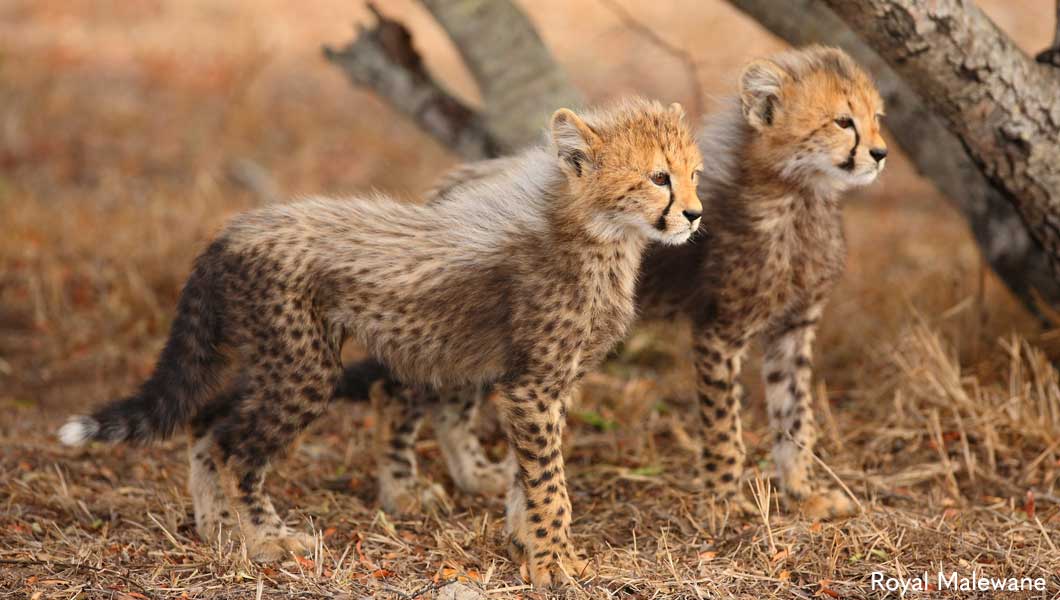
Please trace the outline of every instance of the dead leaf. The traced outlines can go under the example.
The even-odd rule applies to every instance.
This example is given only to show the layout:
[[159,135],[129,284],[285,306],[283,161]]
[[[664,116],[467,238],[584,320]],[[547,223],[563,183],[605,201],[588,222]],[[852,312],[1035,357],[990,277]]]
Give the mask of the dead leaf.
[[815,595],[816,596],[820,596],[824,595],[828,596],[832,598],[840,598],[840,595],[829,587],[830,580],[822,580],[818,581],[819,589]]
[[305,569],[311,570],[315,568],[315,563],[310,559],[297,555],[294,556],[297,563]]
[[374,565],[367,557],[363,551],[362,544],[363,540],[359,539],[355,545],[355,550],[357,554],[359,562],[369,567],[374,567]]

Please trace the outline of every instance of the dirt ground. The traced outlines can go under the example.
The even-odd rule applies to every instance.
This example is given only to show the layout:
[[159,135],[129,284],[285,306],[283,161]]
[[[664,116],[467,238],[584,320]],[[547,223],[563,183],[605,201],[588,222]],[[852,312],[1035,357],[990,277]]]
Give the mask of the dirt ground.
[[[257,205],[274,188],[283,197],[378,188],[413,199],[456,159],[370,94],[353,88],[321,56],[320,45],[345,43],[367,12],[359,2],[331,0],[7,0],[0,2],[0,598],[430,598],[473,588],[490,598],[537,598],[503,550],[503,500],[462,495],[447,478],[430,435],[416,447],[425,470],[453,496],[453,513],[398,522],[379,512],[370,449],[372,417],[364,405],[336,404],[271,476],[268,489],[290,522],[319,533],[320,545],[310,558],[268,566],[247,561],[241,548],[198,540],[192,523],[183,438],[144,448],[92,446],[81,451],[60,447],[53,433],[64,417],[128,392],[149,373],[172,318],[176,297],[194,256],[227,217]],[[822,460],[859,501],[864,513],[839,522],[807,522],[785,512],[769,494],[769,447],[755,363],[748,365],[745,435],[761,511],[755,518],[717,520],[685,485],[691,458],[681,425],[691,393],[686,334],[679,328],[640,329],[608,364],[587,379],[572,417],[568,459],[576,543],[592,555],[598,575],[569,597],[672,598],[872,598],[871,573],[908,577],[925,572],[1046,578],[1048,590],[1005,597],[1060,597],[1060,389],[1054,364],[1060,353],[1060,332],[1037,325],[984,268],[965,225],[945,201],[896,152],[880,182],[848,199],[845,210],[851,251],[846,277],[831,300],[818,347],[817,394]],[[701,59],[699,82],[690,81],[680,65],[630,30],[600,1],[523,3],[574,82],[594,101],[633,91],[691,105],[695,84],[713,99],[731,92],[741,63],[784,47],[719,0],[687,2],[622,1],[638,18]],[[410,24],[430,67],[458,93],[475,102],[475,91],[442,33],[412,0],[385,0],[380,7]],[[1030,53],[1051,39],[1052,1],[979,2]],[[937,592],[925,597],[993,597],[992,593]],[[490,450],[501,457],[504,444],[493,434]]]

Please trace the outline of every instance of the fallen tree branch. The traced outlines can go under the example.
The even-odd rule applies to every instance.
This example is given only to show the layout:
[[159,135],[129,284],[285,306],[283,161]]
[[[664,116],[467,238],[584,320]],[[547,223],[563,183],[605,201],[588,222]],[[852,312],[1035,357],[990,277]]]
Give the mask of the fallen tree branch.
[[498,142],[488,130],[481,116],[450,94],[428,74],[418,53],[412,44],[411,34],[402,24],[384,16],[372,3],[369,7],[378,20],[373,28],[359,28],[356,40],[339,50],[324,46],[324,56],[342,69],[355,85],[369,87],[444,145],[470,161],[499,155]]

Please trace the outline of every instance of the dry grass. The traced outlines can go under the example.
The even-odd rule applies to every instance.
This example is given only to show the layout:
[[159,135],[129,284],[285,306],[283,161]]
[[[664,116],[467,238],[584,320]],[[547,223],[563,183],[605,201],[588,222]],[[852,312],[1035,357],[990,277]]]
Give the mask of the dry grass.
[[[322,544],[309,560],[269,566],[251,564],[238,548],[196,539],[191,522],[182,440],[145,448],[60,449],[51,432],[66,414],[125,392],[146,375],[162,343],[180,285],[197,250],[226,217],[258,201],[234,176],[249,159],[267,170],[284,193],[341,192],[372,186],[414,195],[453,160],[368,94],[353,91],[318,55],[319,42],[342,43],[358,8],[338,1],[278,2],[24,0],[0,4],[0,420],[0,597],[383,597],[430,597],[456,590],[444,582],[460,578],[494,598],[533,596],[501,549],[502,501],[455,495],[451,516],[396,522],[378,512],[369,449],[370,419],[363,406],[337,405],[271,478],[270,490],[292,521],[319,531]],[[1055,367],[1060,335],[1039,330],[981,265],[963,224],[899,156],[881,182],[848,203],[847,222],[852,248],[848,274],[833,300],[821,336],[818,376],[822,458],[865,507],[864,515],[836,523],[807,523],[781,511],[768,486],[769,460],[759,386],[751,373],[746,435],[762,515],[718,521],[684,485],[690,458],[680,424],[689,392],[684,333],[646,328],[584,386],[568,445],[576,541],[594,556],[599,576],[571,597],[870,597],[868,574],[982,569],[993,575],[1047,577],[1052,598],[1060,588],[1060,491],[1060,393]],[[535,3],[531,13],[577,83],[594,99],[633,90],[689,102],[683,67],[623,29],[601,4]],[[699,70],[707,91],[727,90],[739,62],[780,47],[722,4],[624,3],[704,61]],[[410,20],[433,66],[473,98],[454,55],[422,12],[398,0],[384,7]],[[1030,49],[1048,40],[1051,2],[1038,0],[1010,8],[999,0],[986,7]],[[432,441],[417,446],[429,474],[451,489]]]

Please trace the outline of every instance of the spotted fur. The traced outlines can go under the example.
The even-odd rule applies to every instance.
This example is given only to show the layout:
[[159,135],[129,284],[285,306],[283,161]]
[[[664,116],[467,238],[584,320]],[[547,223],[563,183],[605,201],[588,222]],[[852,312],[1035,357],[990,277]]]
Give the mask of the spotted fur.
[[[843,495],[810,482],[810,466],[815,434],[811,403],[812,343],[826,298],[843,269],[846,253],[839,202],[842,191],[872,182],[884,167],[887,147],[880,134],[881,98],[870,79],[842,50],[812,46],[752,62],[740,77],[740,94],[709,119],[699,135],[705,174],[699,184],[700,196],[711,200],[698,236],[687,246],[650,248],[642,266],[637,303],[643,319],[688,319],[694,328],[694,357],[701,443],[700,479],[705,489],[721,500],[737,499],[745,459],[740,420],[742,389],[738,379],[750,341],[761,338],[765,351],[763,366],[769,418],[776,435],[773,453],[781,488],[810,517],[832,517],[850,513],[855,506]],[[444,205],[467,183],[487,179],[509,167],[511,158],[464,165],[436,186],[434,204]]]
[[[635,278],[645,245],[652,240],[667,244],[684,243],[698,227],[701,208],[694,181],[702,161],[679,107],[635,99],[579,116],[567,109],[557,110],[550,123],[551,144],[525,151],[500,175],[454,191],[444,205],[427,206],[398,202],[380,195],[342,200],[318,199],[266,208],[236,217],[197,262],[182,295],[170,339],[151,378],[136,395],[69,422],[62,430],[62,441],[144,441],[167,437],[178,425],[190,425],[197,523],[204,538],[226,523],[218,503],[222,495],[252,554],[268,559],[304,549],[307,539],[285,527],[262,488],[268,467],[325,408],[341,377],[340,349],[345,339],[355,340],[402,381],[439,390],[494,384],[504,425],[518,460],[517,491],[511,495],[509,522],[514,544],[526,551],[533,583],[547,586],[557,574],[576,576],[586,568],[570,542],[571,512],[560,445],[566,407],[578,376],[623,336],[634,315]],[[385,476],[415,480],[409,445],[419,419],[388,411],[379,445],[393,450]],[[398,509],[406,504],[398,495],[384,500]]]

